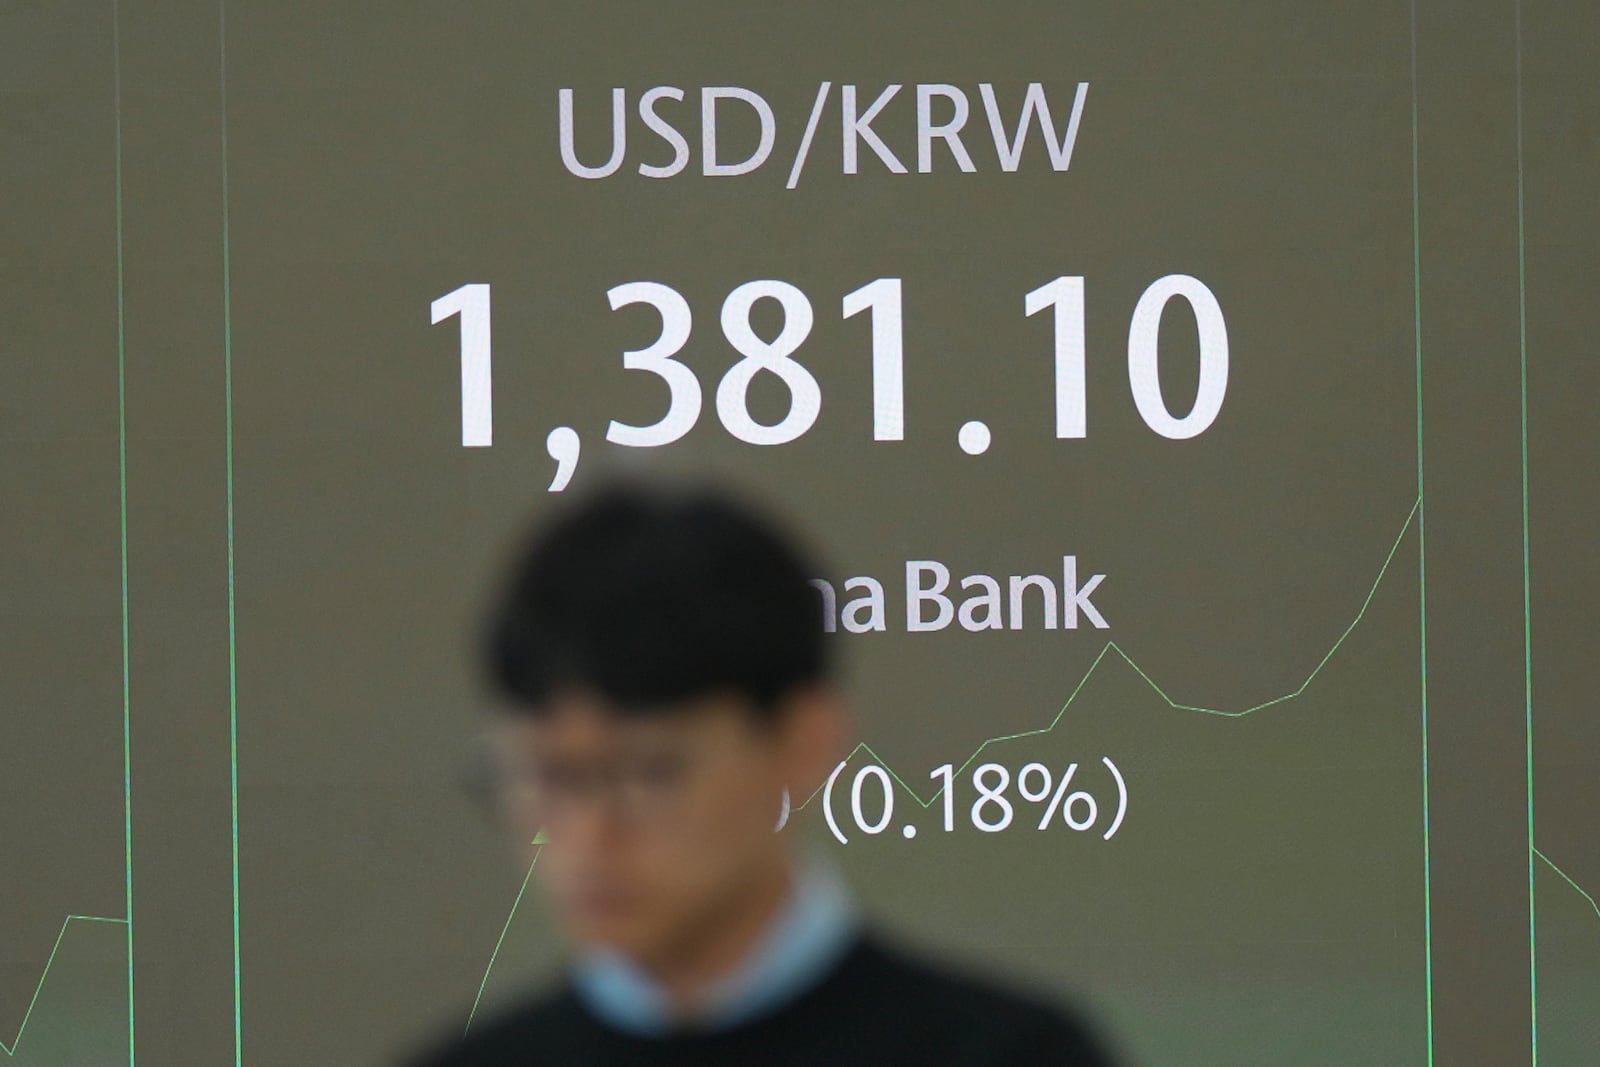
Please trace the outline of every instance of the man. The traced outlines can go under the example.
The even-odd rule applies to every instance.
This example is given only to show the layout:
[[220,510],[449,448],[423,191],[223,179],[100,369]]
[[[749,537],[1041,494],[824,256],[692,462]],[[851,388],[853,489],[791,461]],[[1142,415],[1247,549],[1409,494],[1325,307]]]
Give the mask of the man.
[[1099,1067],[1110,1062],[1081,1025],[1062,1008],[935,966],[887,941],[863,920],[831,864],[797,852],[793,832],[774,832],[789,795],[807,796],[848,751],[848,712],[831,675],[820,602],[809,562],[756,511],[716,491],[651,489],[623,481],[594,492],[527,545],[490,617],[486,645],[491,676],[509,706],[495,727],[502,801],[522,841],[545,840],[536,869],[576,950],[559,986],[413,1061],[420,1067],[569,1064],[988,1065]]

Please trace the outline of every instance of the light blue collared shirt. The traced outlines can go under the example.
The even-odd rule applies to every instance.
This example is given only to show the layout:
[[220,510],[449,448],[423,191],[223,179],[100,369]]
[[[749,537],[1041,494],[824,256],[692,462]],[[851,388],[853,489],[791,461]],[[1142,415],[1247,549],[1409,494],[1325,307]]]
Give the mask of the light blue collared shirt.
[[814,986],[843,955],[856,936],[860,922],[854,898],[835,867],[819,857],[809,856],[798,866],[794,884],[783,906],[750,953],[733,971],[714,982],[705,992],[695,1019],[686,1021],[675,1012],[667,992],[628,956],[616,950],[592,950],[579,956],[570,968],[573,985],[584,1005],[609,1024],[635,1034],[657,1037],[688,1025],[711,1030],[723,1029],[770,1011]]

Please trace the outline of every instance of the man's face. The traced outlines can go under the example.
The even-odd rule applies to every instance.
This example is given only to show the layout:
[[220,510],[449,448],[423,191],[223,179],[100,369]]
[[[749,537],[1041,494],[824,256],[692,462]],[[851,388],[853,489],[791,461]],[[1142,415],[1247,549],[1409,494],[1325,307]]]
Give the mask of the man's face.
[[503,798],[520,839],[528,842],[541,830],[546,839],[536,867],[570,933],[581,945],[617,948],[649,966],[655,960],[671,960],[755,886],[768,884],[783,858],[783,844],[774,832],[785,786],[807,771],[806,712],[784,715],[770,724],[755,719],[736,697],[719,695],[699,698],[657,713],[620,714],[602,699],[585,693],[570,693],[552,701],[541,717],[505,718],[499,725],[498,752],[509,783]]

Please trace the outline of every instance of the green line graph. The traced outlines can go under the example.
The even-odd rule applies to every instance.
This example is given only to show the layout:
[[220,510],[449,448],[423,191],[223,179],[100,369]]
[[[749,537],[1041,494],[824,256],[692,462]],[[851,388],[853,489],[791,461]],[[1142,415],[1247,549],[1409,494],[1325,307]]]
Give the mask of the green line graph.
[[128,919],[82,915],[69,915],[63,922],[18,1030],[9,1045],[0,1040],[0,1049],[9,1057],[14,1057],[24,1035],[30,1019],[68,929],[73,922],[87,922],[120,924],[125,926],[129,925]]
[[126,913],[123,917],[71,914],[64,918],[16,1032],[9,1043],[0,1039],[0,1050],[9,1060],[16,1057],[67,934],[74,923],[116,924],[126,929],[128,1058],[129,1067],[134,1064],[132,913],[131,779],[130,716],[131,708],[129,642],[127,452],[125,276],[124,260],[121,42],[119,1],[111,0],[111,85],[113,124],[113,187],[115,203],[115,288],[118,455],[119,569],[122,759],[123,770],[122,815],[124,834],[124,892]]
[[478,1011],[494,965],[515,916],[528,886],[543,846],[536,846],[536,850],[487,965],[467,1020],[465,1030],[469,1031]]
[[1537,1062],[1555,1067],[1588,1067],[1595,1062],[1595,1050],[1600,1047],[1600,970],[1596,970],[1596,950],[1600,948],[1600,899],[1536,845],[1530,845],[1529,858],[1535,869],[1539,909],[1538,916]]
[[[1041,727],[986,739],[957,767],[952,778],[957,777],[991,744],[1045,734],[1054,730],[1085,685],[1109,654],[1114,652],[1146,682],[1172,709],[1228,718],[1240,718],[1293,699],[1301,694],[1329,661],[1363,618],[1394,556],[1422,505],[1420,495],[1414,502],[1379,571],[1356,614],[1327,652],[1299,685],[1292,691],[1240,710],[1228,710],[1181,703],[1173,699],[1114,641],[1107,642],[1049,724]],[[926,810],[941,796],[943,785],[925,799],[902,778],[868,743],[863,741],[857,744],[843,762],[848,762],[861,752],[870,754],[910,796]],[[817,798],[823,787],[820,783],[807,798],[794,808],[797,812]]]
[[1531,854],[1545,863],[1548,867],[1586,900],[1595,912],[1597,919],[1600,919],[1600,902],[1573,879],[1561,868],[1536,847],[1531,847]]
[[[1380,568],[1355,615],[1324,655],[1296,688],[1289,692],[1243,709],[1231,710],[1181,703],[1169,696],[1156,681],[1113,641],[1107,642],[1051,721],[1043,727],[990,738],[980,743],[954,773],[957,777],[990,745],[1005,741],[1046,734],[1054,730],[1090,678],[1110,653],[1114,652],[1144,680],[1171,709],[1233,719],[1238,719],[1291,700],[1303,693],[1331,659],[1362,620],[1410,527],[1420,512],[1422,501],[1419,496],[1413,503]],[[491,954],[466,1023],[468,1031],[479,1010],[495,964],[522,902],[542,850],[536,848],[545,842],[542,832],[533,842],[536,850]],[[868,753],[883,766],[893,779],[926,810],[941,794],[943,786],[925,800],[864,741],[852,749],[845,762],[862,752]],[[795,812],[803,809],[820,794],[823,786],[819,784],[806,800],[794,807]]]

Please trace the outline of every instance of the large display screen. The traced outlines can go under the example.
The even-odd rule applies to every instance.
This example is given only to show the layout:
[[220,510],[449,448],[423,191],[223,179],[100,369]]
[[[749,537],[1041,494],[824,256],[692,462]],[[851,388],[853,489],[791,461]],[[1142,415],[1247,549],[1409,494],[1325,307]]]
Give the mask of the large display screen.
[[837,860],[873,916],[905,939],[1082,1007],[1130,1063],[1192,1065],[1470,1062],[1589,1064],[1600,1046],[1600,728],[1585,695],[1595,647],[1593,336],[1600,128],[1597,15],[1576,5],[968,4],[16,4],[0,20],[0,1005],[0,1052],[23,1065],[376,1063],[524,996],[561,963],[561,933],[533,887],[539,846],[517,849],[462,785],[488,705],[472,638],[511,544],[573,491],[613,470],[711,473],[763,500],[810,545],[859,740],[832,777],[793,799],[782,828]]

